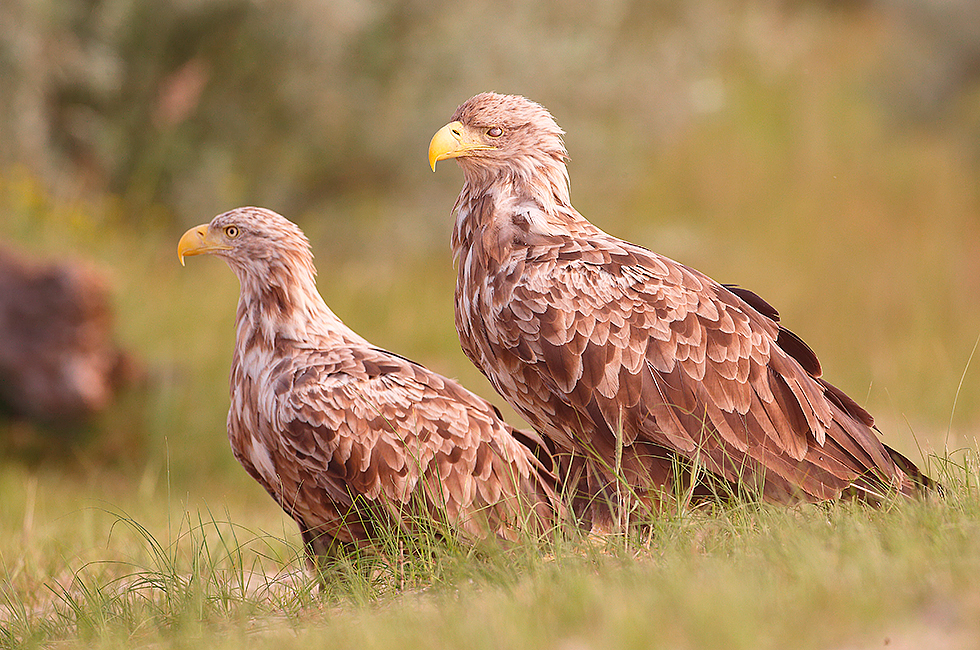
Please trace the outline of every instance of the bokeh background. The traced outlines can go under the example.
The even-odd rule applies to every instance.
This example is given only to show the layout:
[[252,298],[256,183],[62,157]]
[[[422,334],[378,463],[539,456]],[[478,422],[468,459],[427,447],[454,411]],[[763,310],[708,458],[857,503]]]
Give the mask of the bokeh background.
[[449,246],[451,211],[462,177],[451,161],[432,174],[425,158],[429,138],[467,97],[484,90],[523,94],[547,106],[567,133],[573,204],[597,226],[764,296],[821,357],[826,375],[874,413],[887,441],[910,455],[974,445],[980,416],[980,360],[971,356],[980,330],[980,8],[973,0],[756,0],[479,2],[434,0],[4,0],[0,5],[0,242],[39,259],[79,260],[103,274],[114,310],[114,336],[140,367],[139,378],[95,416],[66,427],[0,415],[0,441],[31,439],[30,454],[18,443],[0,443],[0,492],[26,494],[6,516],[28,530],[24,500],[95,496],[113,505],[164,493],[249,510],[258,503],[270,517],[277,509],[235,464],[223,433],[238,281],[218,260],[194,258],[181,269],[174,248],[183,230],[241,204],[268,206],[301,224],[313,242],[322,294],[340,317],[370,340],[456,378],[498,404],[503,403],[459,351],[452,320],[454,272]]

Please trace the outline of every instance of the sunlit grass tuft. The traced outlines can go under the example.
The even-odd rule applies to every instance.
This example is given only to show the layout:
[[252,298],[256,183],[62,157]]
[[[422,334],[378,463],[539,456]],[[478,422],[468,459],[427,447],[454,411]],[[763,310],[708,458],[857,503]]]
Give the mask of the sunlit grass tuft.
[[166,635],[185,628],[200,629],[240,625],[270,617],[283,617],[313,603],[311,588],[315,583],[296,561],[296,550],[288,541],[266,533],[259,533],[200,512],[184,512],[170,541],[158,538],[139,522],[123,513],[108,513],[115,518],[105,545],[123,556],[86,562],[53,580],[46,580],[33,594],[17,593],[18,588],[32,588],[18,580],[11,581],[3,592],[4,606],[0,624],[10,637],[21,643],[70,638],[90,639],[121,632],[128,636]]

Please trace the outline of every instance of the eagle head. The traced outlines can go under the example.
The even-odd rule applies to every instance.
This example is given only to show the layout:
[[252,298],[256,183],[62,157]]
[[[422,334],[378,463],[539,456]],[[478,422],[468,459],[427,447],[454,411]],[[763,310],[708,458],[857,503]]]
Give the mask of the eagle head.
[[434,172],[438,160],[456,158],[466,174],[479,171],[488,172],[510,168],[516,171],[563,163],[567,154],[562,138],[562,131],[548,111],[542,106],[521,96],[481,93],[471,98],[457,108],[450,122],[436,132],[429,145],[429,162]]
[[221,214],[213,218],[210,223],[197,226],[185,232],[178,242],[178,257],[182,265],[185,257],[206,254],[216,255],[224,259],[238,275],[266,276],[273,266],[285,265],[290,266],[312,264],[312,257],[308,240],[299,227],[275,212],[258,207],[242,207]]

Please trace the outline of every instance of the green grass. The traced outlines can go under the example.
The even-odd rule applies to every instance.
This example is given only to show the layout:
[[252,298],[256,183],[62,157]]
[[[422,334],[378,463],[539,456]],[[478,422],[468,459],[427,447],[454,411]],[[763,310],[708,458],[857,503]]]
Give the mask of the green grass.
[[[314,642],[340,648],[457,647],[817,648],[879,646],[887,638],[913,648],[921,639],[980,640],[980,601],[974,588],[980,576],[980,509],[977,454],[970,451],[932,470],[947,486],[945,499],[900,500],[876,510],[854,503],[778,508],[743,502],[725,508],[686,510],[664,516],[628,537],[583,538],[573,531],[544,545],[529,541],[504,549],[472,549],[427,537],[391,536],[382,557],[345,558],[331,565],[321,592],[304,572],[295,536],[258,531],[207,510],[170,507],[168,521],[145,525],[128,514],[91,505],[83,514],[108,524],[97,560],[66,554],[60,572],[4,553],[5,566],[23,566],[9,573],[0,590],[0,641],[10,646],[39,647],[55,642],[109,648],[157,643],[194,644],[204,637],[217,646],[302,647]],[[41,550],[49,562],[57,554]]]

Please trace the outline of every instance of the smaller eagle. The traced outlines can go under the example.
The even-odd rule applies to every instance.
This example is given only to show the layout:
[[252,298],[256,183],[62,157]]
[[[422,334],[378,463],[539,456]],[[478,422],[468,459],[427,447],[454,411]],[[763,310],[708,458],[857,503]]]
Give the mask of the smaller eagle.
[[313,258],[307,238],[295,224],[266,208],[242,207],[217,216],[210,223],[187,230],[178,243],[178,258],[209,253],[223,258],[239,278],[241,289],[236,318],[237,337],[230,378],[231,403],[226,426],[235,457],[299,525],[311,570],[323,558],[343,548],[371,548],[388,530],[417,531],[420,523],[452,531],[463,541],[515,538],[522,529],[542,533],[556,522],[561,509],[553,477],[535,454],[547,454],[538,435],[512,429],[494,406],[455,382],[402,357],[374,346],[350,329],[328,308],[316,289]]
[[871,415],[842,391],[821,378],[821,366],[808,345],[780,324],[777,311],[760,297],[738,286],[722,285],[698,271],[645,248],[608,235],[584,218],[571,204],[563,132],[545,108],[523,97],[484,93],[465,101],[430,141],[429,162],[455,158],[463,171],[463,187],[454,207],[456,218],[451,244],[457,265],[456,325],[463,350],[499,391],[556,450],[565,490],[577,490],[576,509],[604,529],[615,519],[621,488],[653,506],[678,482],[677,467],[703,467],[711,480],[708,492],[722,486],[726,493],[750,487],[769,502],[818,501],[854,494],[876,501],[889,492],[911,494],[930,482],[909,460],[880,441]]

